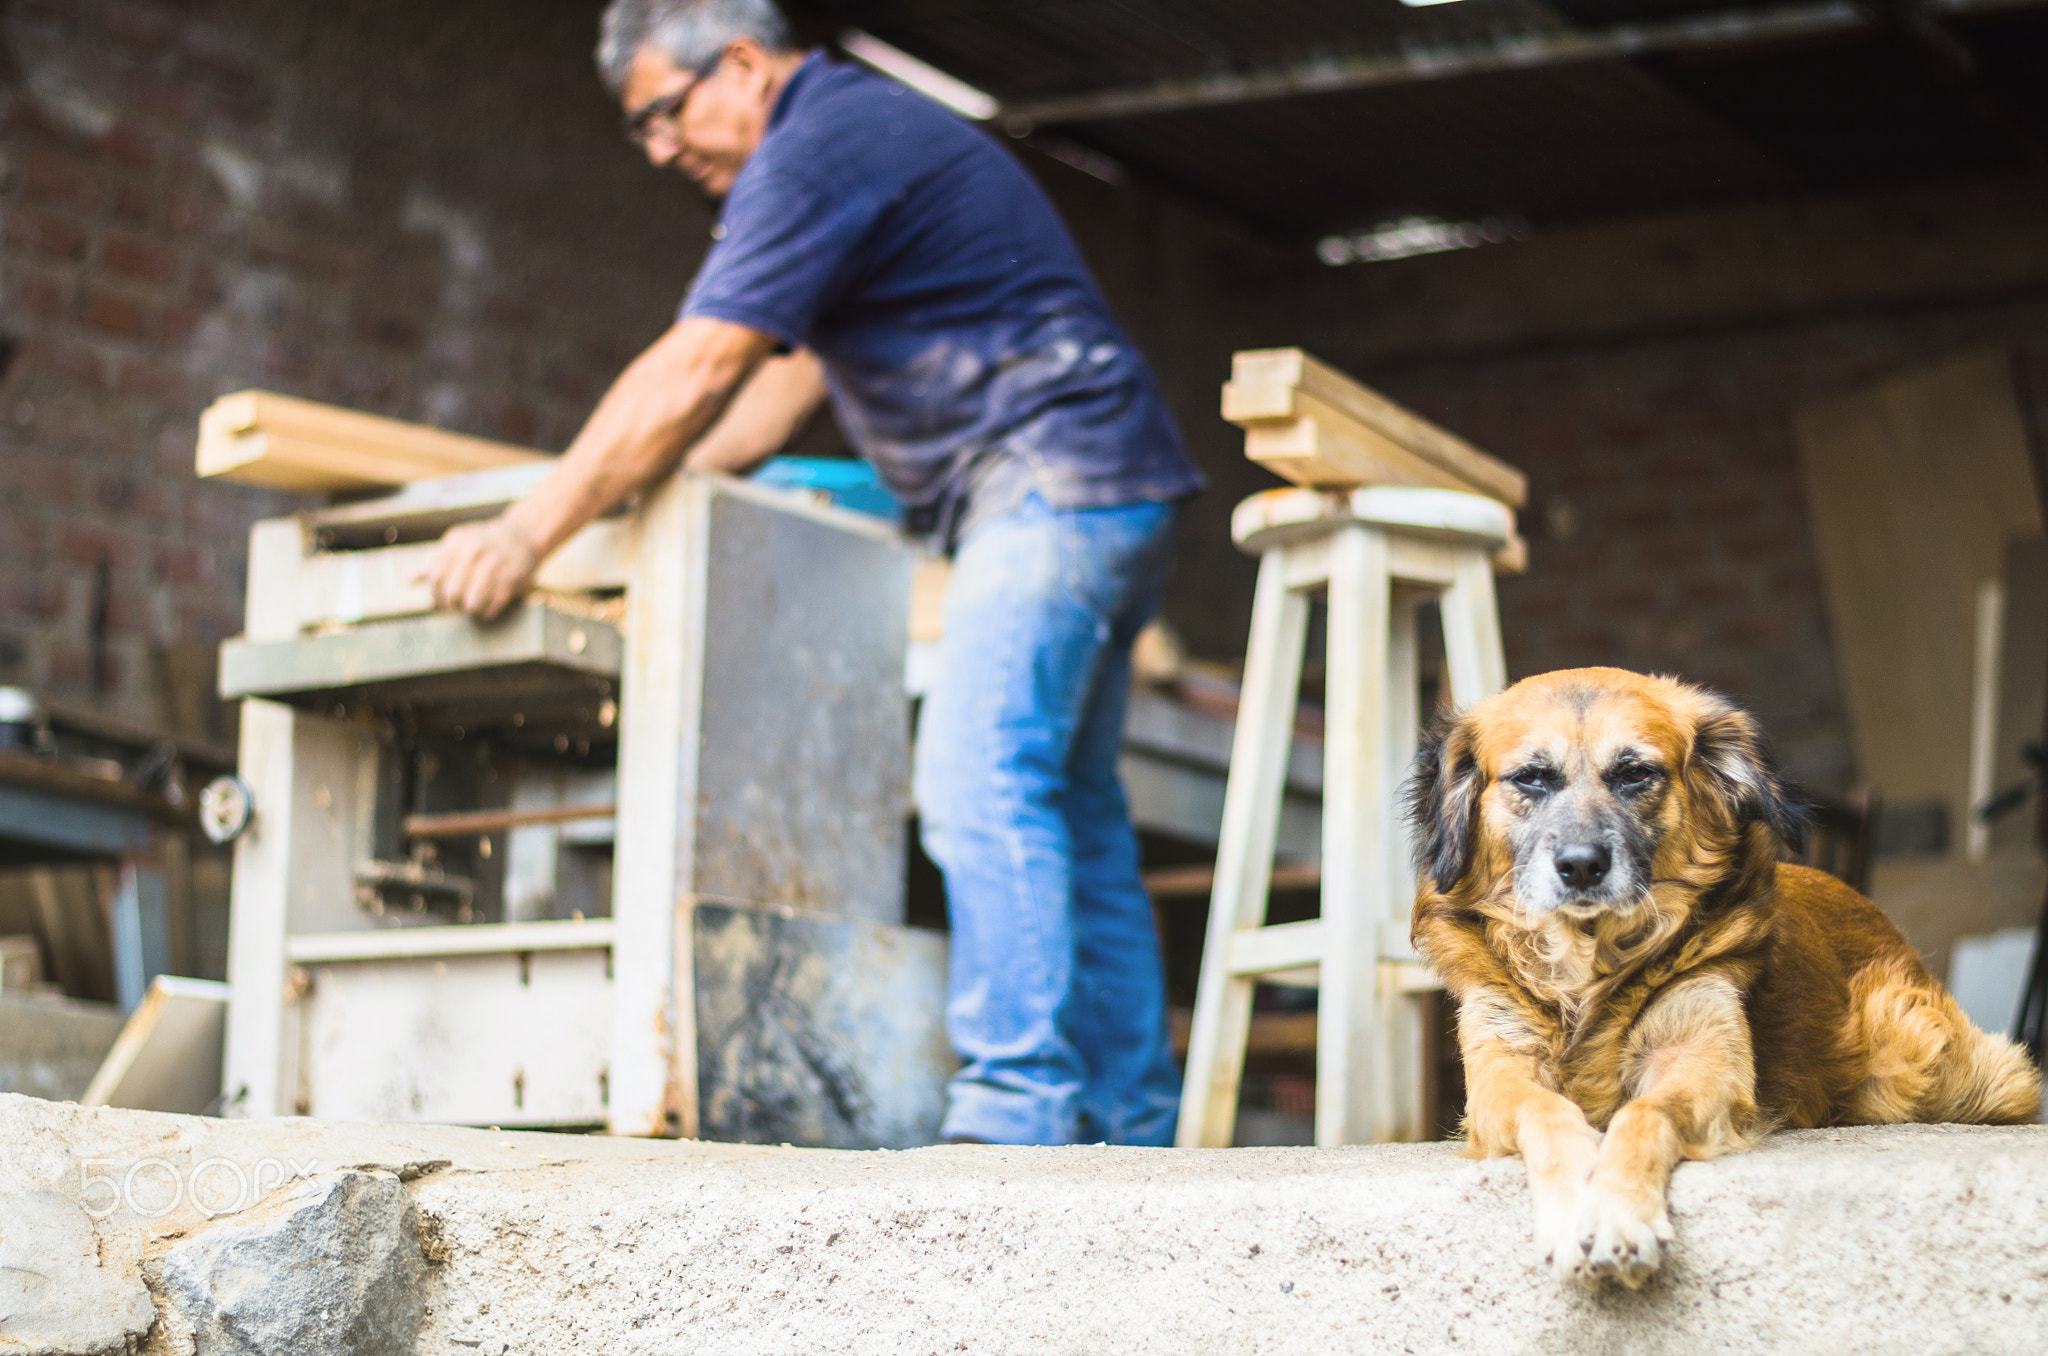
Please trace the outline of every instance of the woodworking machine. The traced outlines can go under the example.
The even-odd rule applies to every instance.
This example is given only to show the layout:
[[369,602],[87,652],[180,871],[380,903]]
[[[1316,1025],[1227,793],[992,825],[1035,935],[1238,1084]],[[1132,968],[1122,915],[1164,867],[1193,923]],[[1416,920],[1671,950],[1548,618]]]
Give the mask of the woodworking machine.
[[498,512],[547,473],[542,463],[416,483],[390,495],[263,522],[253,528],[245,634],[222,647],[221,692],[243,702],[239,782],[210,790],[204,811],[220,835],[236,837],[225,1092],[231,1114],[541,1126],[851,1146],[929,1143],[953,1060],[942,1035],[944,939],[902,926],[909,792],[905,644],[913,553],[886,523],[722,477],[674,476],[631,512],[592,523],[547,561],[529,598],[492,624],[434,610],[420,575],[443,529]]

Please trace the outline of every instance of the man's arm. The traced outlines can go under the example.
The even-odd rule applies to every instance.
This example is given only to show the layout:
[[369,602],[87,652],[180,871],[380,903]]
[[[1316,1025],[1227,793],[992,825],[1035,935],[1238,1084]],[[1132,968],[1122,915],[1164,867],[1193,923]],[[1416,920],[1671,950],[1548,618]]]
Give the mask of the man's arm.
[[802,349],[763,361],[746,384],[735,394],[717,421],[691,446],[683,463],[686,470],[746,474],[787,444],[826,397],[826,385],[821,363],[811,352]]
[[492,618],[524,592],[541,560],[586,523],[663,476],[726,406],[735,389],[764,361],[776,341],[748,327],[694,316],[680,321],[645,351],[616,380],[551,474],[528,496],[491,521],[460,526],[447,532],[426,573],[437,604]]

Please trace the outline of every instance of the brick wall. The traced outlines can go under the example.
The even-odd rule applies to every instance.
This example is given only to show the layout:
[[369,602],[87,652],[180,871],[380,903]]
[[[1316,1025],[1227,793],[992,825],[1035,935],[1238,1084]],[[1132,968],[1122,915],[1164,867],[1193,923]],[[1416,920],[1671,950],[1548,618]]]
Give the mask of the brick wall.
[[684,182],[649,173],[625,141],[588,61],[598,3],[486,0],[426,5],[360,0],[345,6],[143,0],[13,0],[0,24],[0,330],[17,350],[0,390],[0,678],[146,721],[164,717],[159,659],[205,649],[239,629],[247,524],[290,505],[282,496],[195,481],[190,472],[196,415],[219,393],[254,385],[543,447],[563,446],[617,368],[660,330],[695,266],[709,216]]

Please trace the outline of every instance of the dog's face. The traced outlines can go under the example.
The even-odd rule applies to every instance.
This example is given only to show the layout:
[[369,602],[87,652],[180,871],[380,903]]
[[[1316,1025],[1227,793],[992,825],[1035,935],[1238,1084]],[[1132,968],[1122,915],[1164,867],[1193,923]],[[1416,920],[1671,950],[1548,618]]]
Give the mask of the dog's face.
[[1499,904],[1511,897],[1515,919],[1535,923],[1559,913],[1570,919],[1622,914],[1650,904],[1653,884],[1667,879],[1702,887],[1715,866],[1752,867],[1756,853],[1774,864],[1780,840],[1797,839],[1798,812],[1764,755],[1751,719],[1712,694],[1672,680],[1607,669],[1560,671],[1528,679],[1479,704],[1425,741],[1408,797],[1418,832],[1418,867],[1440,892]]

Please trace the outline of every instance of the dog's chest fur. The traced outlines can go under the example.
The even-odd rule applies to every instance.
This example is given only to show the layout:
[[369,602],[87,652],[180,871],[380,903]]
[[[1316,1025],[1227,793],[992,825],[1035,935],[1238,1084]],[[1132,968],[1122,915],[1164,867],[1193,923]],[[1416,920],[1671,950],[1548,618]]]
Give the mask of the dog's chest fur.
[[1686,911],[1653,911],[1627,922],[1610,917],[1581,922],[1557,918],[1541,929],[1525,930],[1496,920],[1463,933],[1449,948],[1433,946],[1427,950],[1457,954],[1458,962],[1444,968],[1460,1001],[1483,992],[1488,1024],[1511,1045],[1536,1058],[1543,1080],[1581,1107],[1593,1125],[1602,1126],[1633,1093],[1628,1037],[1645,1008],[1672,982],[1706,965],[1724,966],[1730,958],[1722,947],[1705,946],[1697,928],[1688,928]]

